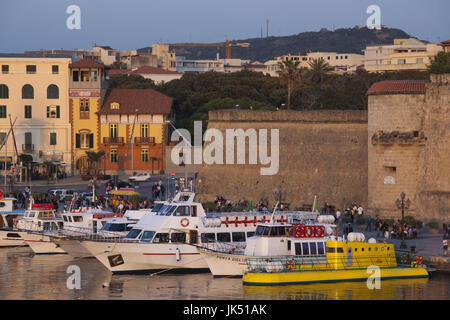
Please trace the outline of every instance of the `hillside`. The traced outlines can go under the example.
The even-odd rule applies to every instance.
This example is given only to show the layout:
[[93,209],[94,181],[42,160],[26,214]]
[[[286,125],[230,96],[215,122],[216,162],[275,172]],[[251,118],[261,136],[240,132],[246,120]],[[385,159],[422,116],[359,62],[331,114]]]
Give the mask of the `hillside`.
[[[324,29],[318,32],[305,32],[289,36],[245,39],[241,40],[233,40],[233,42],[245,42],[250,43],[250,47],[246,48],[236,47],[231,47],[231,57],[263,62],[271,59],[276,56],[287,54],[304,54],[308,52],[321,51],[344,53],[358,53],[362,54],[362,50],[368,45],[381,44],[391,44],[395,38],[409,38],[410,36],[400,29],[388,28],[384,28],[380,30],[371,30],[367,28],[343,28],[332,31]],[[216,47],[174,47],[173,49],[177,55],[186,57],[186,59],[215,59],[217,51]],[[220,50],[220,57],[225,57],[225,51],[223,47]],[[146,47],[138,50],[147,52],[150,47]]]

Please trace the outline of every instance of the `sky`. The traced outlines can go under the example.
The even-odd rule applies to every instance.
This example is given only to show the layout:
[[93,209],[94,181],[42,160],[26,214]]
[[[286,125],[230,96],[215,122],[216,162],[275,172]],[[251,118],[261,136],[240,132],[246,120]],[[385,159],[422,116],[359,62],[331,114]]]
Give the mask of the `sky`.
[[[331,30],[339,28],[350,28],[356,25],[365,25],[368,17],[367,8],[371,5],[379,5],[381,12],[381,24],[400,29],[420,39],[436,42],[450,40],[450,0],[252,0],[120,0],[1,0],[0,17],[0,53],[22,52],[26,50],[91,48],[94,44],[107,45],[119,50],[129,50],[150,46],[155,43],[198,42],[223,42],[226,34],[230,40],[236,40],[260,37],[262,26],[264,37],[266,33],[266,19],[269,19],[269,36],[284,36],[296,34],[306,31],[319,31],[322,27]],[[80,29],[67,29],[66,21],[71,14],[65,12],[70,5],[77,5],[80,9]]]

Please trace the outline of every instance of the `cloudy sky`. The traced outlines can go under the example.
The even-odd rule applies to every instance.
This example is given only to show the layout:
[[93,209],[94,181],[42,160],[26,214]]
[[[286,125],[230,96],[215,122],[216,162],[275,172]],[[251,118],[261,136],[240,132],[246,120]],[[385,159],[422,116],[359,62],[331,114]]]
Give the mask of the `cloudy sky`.
[[[269,35],[291,35],[306,31],[317,31],[323,28],[346,28],[365,24],[369,16],[366,12],[369,5],[378,5],[381,10],[381,23],[390,27],[399,28],[421,39],[436,42],[450,39],[450,0],[266,0],[120,0],[3,0],[0,12],[0,52],[21,52],[25,50],[91,48],[93,44],[107,45],[120,50],[134,49],[148,46],[153,43],[198,42],[218,42],[224,40],[225,34],[233,40],[260,37],[261,27],[266,35],[266,19],[269,19]],[[81,11],[81,29],[69,30],[65,24],[69,16],[66,11],[70,5],[78,5]]]

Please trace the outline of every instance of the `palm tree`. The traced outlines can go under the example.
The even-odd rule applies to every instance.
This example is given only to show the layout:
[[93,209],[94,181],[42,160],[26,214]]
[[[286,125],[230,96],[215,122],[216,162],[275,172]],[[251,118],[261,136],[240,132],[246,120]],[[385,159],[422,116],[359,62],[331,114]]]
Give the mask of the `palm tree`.
[[98,171],[99,163],[101,159],[105,154],[105,150],[101,150],[97,152],[93,151],[86,151],[86,154],[88,158],[88,172],[89,176],[91,173],[91,169],[95,170],[94,171],[94,176],[97,175]]
[[298,68],[300,62],[294,62],[290,60],[286,60],[288,61],[283,61],[278,64],[280,68],[278,72],[279,76],[281,82],[287,85],[288,92],[287,103],[287,109],[290,109],[290,105],[291,95],[295,82],[301,81],[301,69]]
[[330,67],[328,63],[322,58],[324,57],[319,57],[321,58],[315,58],[308,62],[309,67],[308,74],[308,78],[312,81],[318,83],[322,82],[324,80],[326,73],[329,69]]

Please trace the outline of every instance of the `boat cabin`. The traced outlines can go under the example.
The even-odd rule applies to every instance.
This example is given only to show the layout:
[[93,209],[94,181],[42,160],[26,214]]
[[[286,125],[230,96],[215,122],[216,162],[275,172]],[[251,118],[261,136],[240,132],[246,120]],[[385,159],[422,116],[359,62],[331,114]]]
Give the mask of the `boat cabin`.
[[26,210],[18,210],[16,207],[16,199],[14,198],[1,198],[0,201],[0,228],[13,228],[13,222],[14,220],[22,217],[25,211]]
[[61,218],[57,218],[54,210],[37,210],[31,209],[26,211],[22,219],[18,219],[16,226],[19,229],[30,231],[55,231],[59,230],[63,228],[63,222]]

